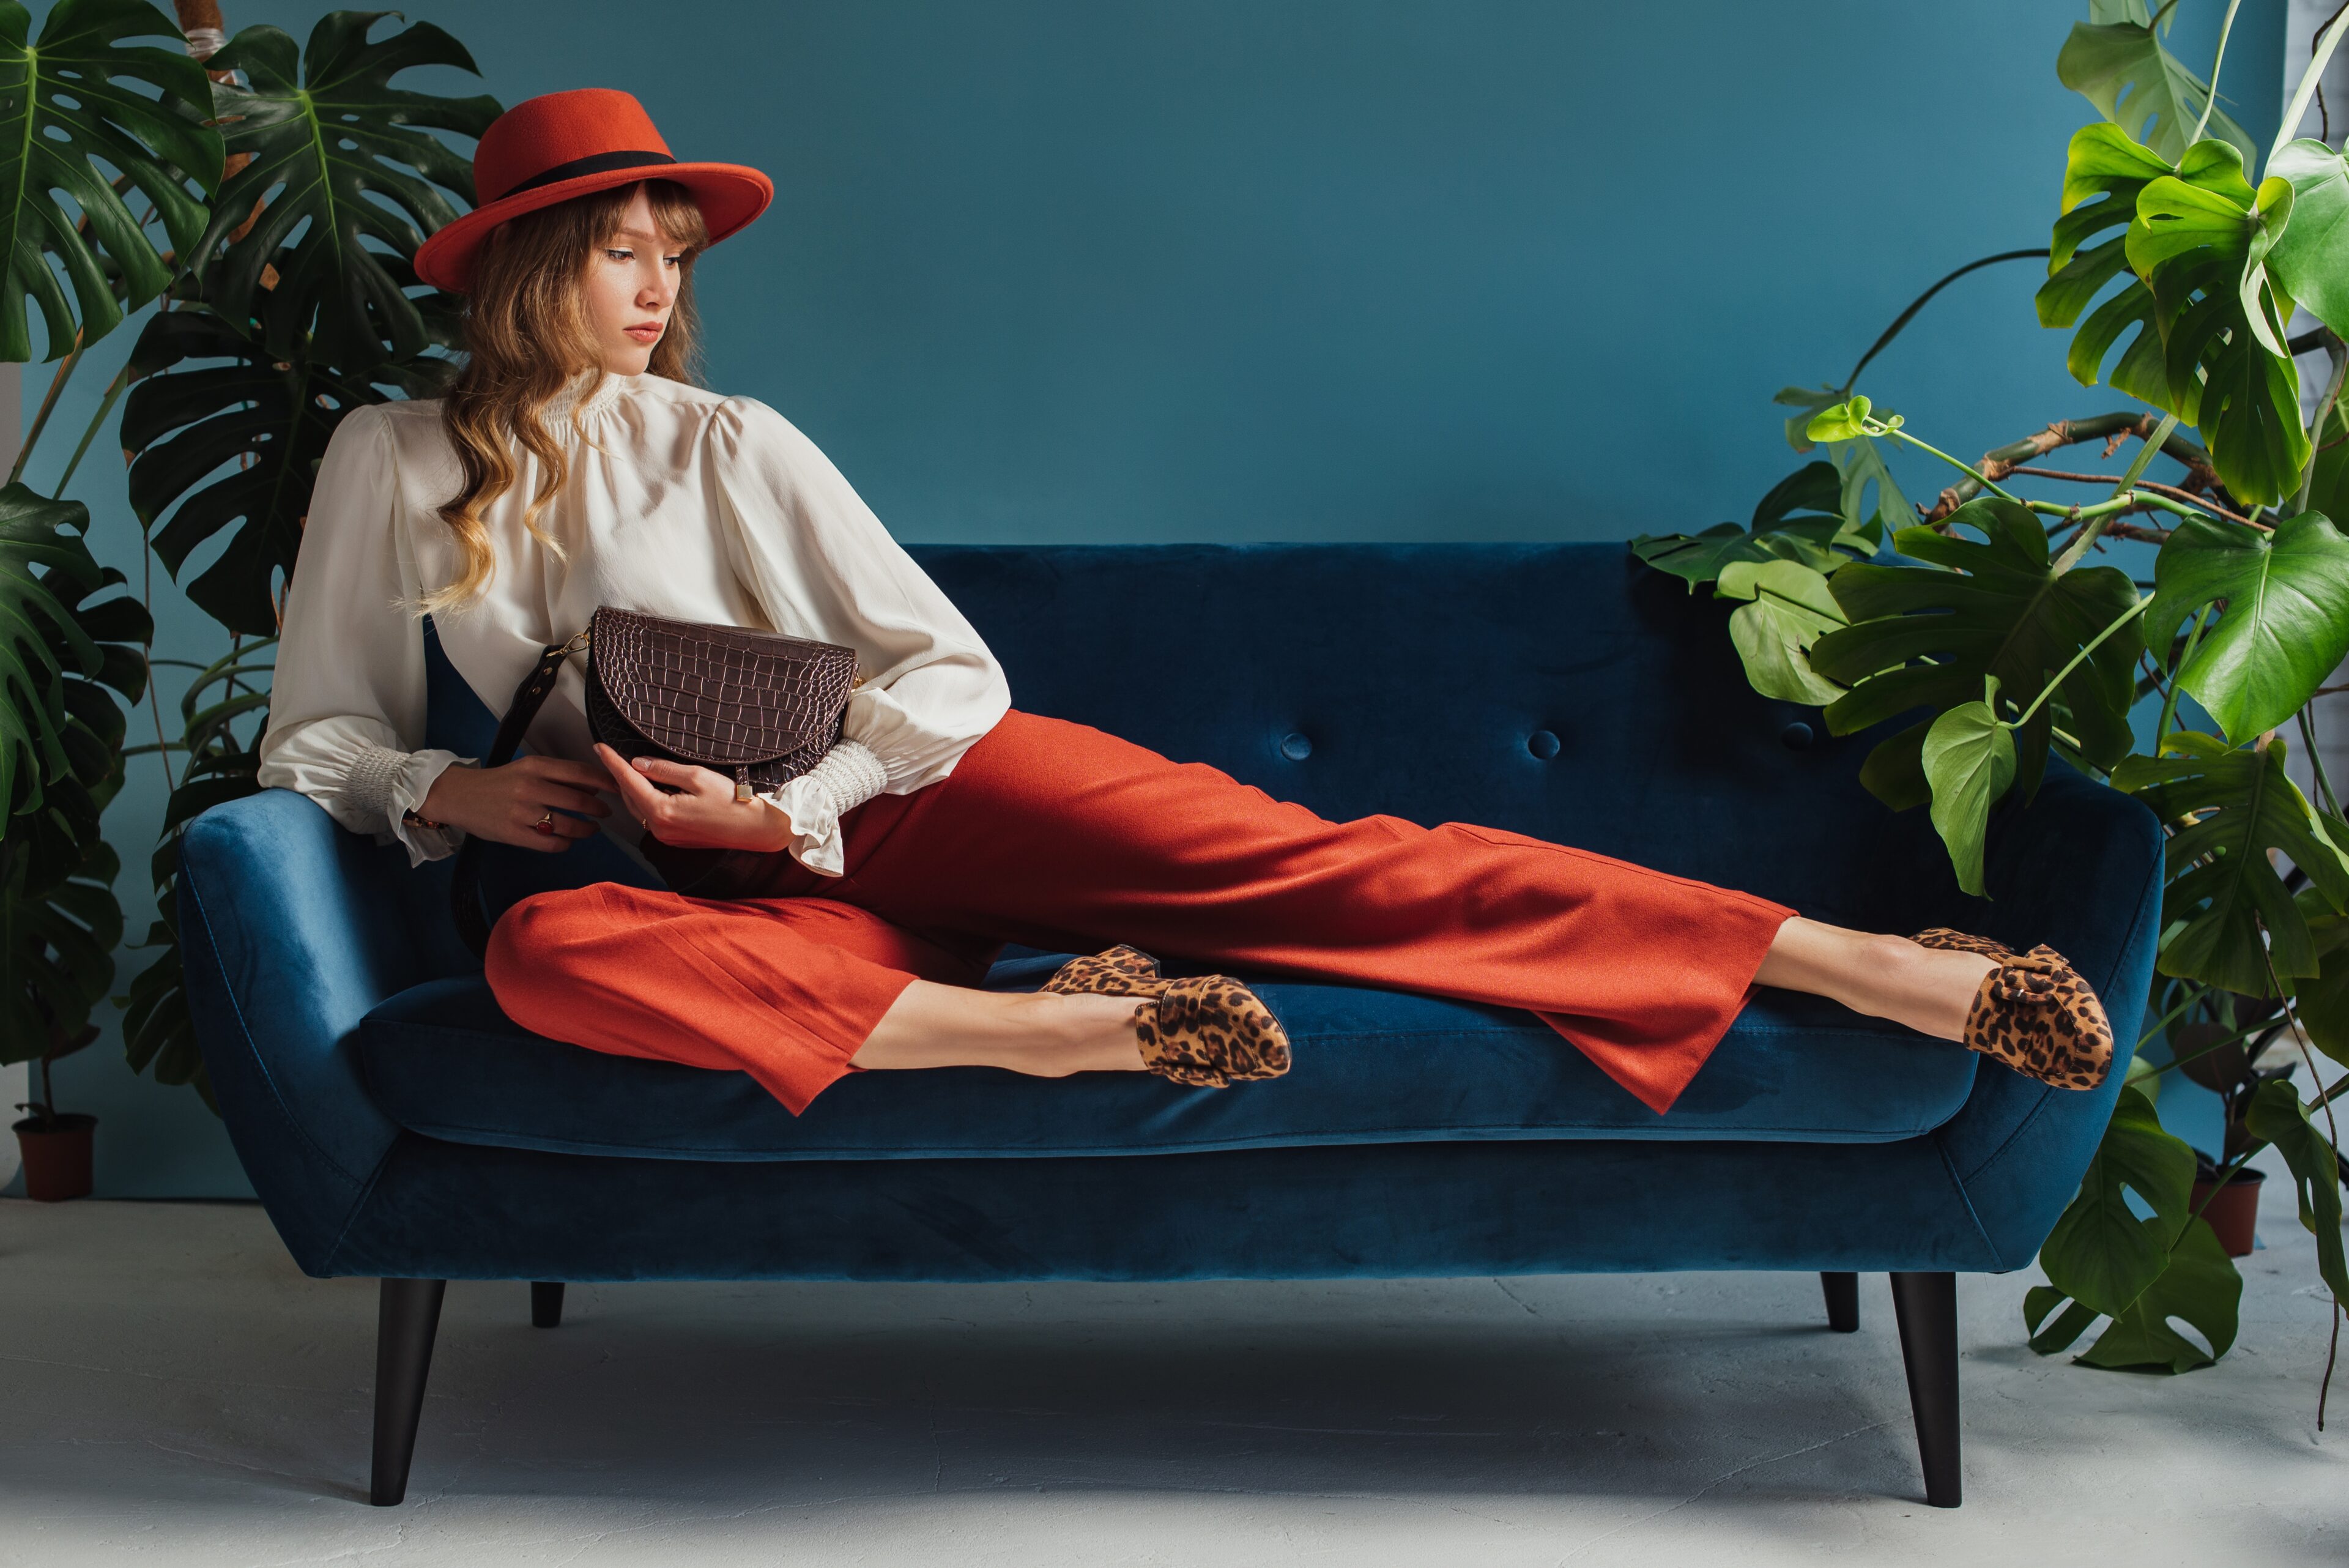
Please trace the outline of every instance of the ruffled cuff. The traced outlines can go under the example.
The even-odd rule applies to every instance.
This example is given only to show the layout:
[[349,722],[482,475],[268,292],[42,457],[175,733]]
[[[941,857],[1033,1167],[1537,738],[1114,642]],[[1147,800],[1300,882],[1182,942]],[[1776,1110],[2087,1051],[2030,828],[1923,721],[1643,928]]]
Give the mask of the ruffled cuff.
[[341,792],[346,801],[372,814],[379,813],[391,837],[403,845],[412,867],[451,855],[461,836],[455,828],[424,828],[406,822],[405,813],[420,809],[435,781],[447,767],[461,763],[455,753],[441,749],[408,753],[370,745],[354,761]]
[[823,876],[839,877],[845,873],[840,818],[883,791],[888,783],[886,768],[876,754],[860,742],[844,739],[835,743],[812,770],[761,796],[785,814],[795,837],[790,851],[805,867]]

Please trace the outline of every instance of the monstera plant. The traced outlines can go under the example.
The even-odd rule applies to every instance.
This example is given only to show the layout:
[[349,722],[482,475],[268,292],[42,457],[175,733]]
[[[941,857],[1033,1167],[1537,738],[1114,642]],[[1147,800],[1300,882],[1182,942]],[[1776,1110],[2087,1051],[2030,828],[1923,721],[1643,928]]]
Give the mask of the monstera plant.
[[[2094,0],[2057,57],[2057,75],[2105,116],[2071,138],[2050,245],[1967,265],[2045,258],[2039,321],[2070,333],[2066,367],[2083,386],[2106,382],[2140,406],[2051,425],[1967,464],[1928,443],[1855,387],[1871,358],[1950,277],[1904,312],[1841,385],[1782,391],[1791,444],[1826,454],[1776,487],[1747,527],[1633,541],[1640,558],[1736,602],[1728,628],[1757,691],[1817,707],[1837,734],[1886,727],[1863,763],[1862,780],[1892,810],[1927,809],[1964,891],[1985,895],[1984,844],[1993,813],[2026,808],[2054,757],[2148,804],[2168,830],[2164,918],[2145,1046],[2178,1031],[2168,1061],[2137,1058],[2094,1163],[2040,1255],[2048,1281],[2025,1299],[2032,1347],[2054,1354],[2105,1324],[2080,1359],[2094,1365],[2187,1370],[2222,1356],[2235,1340],[2241,1280],[2201,1211],[2253,1156],[2272,1146],[2288,1164],[2336,1316],[2349,1297],[2333,1101],[2348,1090],[2349,824],[2314,744],[2310,704],[2349,649],[2349,422],[2341,394],[2349,355],[2349,160],[2324,140],[2291,139],[2349,24],[2347,10],[2324,27],[2266,160],[2164,39],[2178,1]],[[2196,1153],[2161,1127],[2155,1096],[2166,1074],[2233,1052],[2229,1139],[2198,1186]],[[1954,482],[1927,508],[1900,494],[1885,455],[1902,447],[1948,463]],[[2035,466],[2058,448],[2100,441],[2108,456],[2135,439],[2134,459],[2116,475]],[[2321,348],[2329,369],[2307,411],[2295,357]],[[2313,800],[2285,768],[2295,740],[2313,770]],[[2085,501],[2018,493],[2053,486],[2096,485]],[[2185,469],[2172,483],[2146,477],[2163,454]],[[2213,79],[2240,0],[2227,0]]]
[[26,489],[22,455],[0,501],[0,793],[7,806],[0,859],[0,1059],[52,1058],[93,1038],[92,1010],[110,992],[122,918],[98,819],[132,755],[157,754],[171,788],[162,839],[150,858],[160,916],[148,940],[157,956],[130,984],[125,1036],[132,1066],[208,1093],[181,999],[174,906],[179,830],[208,805],[253,791],[273,636],[319,460],[335,428],[352,407],[438,389],[455,335],[456,301],[419,289],[410,261],[421,241],[472,201],[471,161],[447,138],[476,139],[500,110],[494,99],[435,97],[394,85],[414,67],[477,67],[460,43],[430,24],[385,26],[389,12],[336,12],[319,20],[304,47],[276,27],[249,26],[200,63],[190,51],[220,39],[221,16],[210,0],[182,0],[177,24],[143,0],[57,0],[35,35],[25,7],[0,0],[0,189],[10,268],[0,294],[0,359],[30,360],[37,309],[46,358],[61,362],[25,443],[28,453],[89,346],[153,305],[60,483],[59,493],[119,403],[131,501],[153,558],[222,629],[225,649],[210,662],[153,659],[193,670],[172,735],[155,706],[156,742],[127,747],[125,702],[157,704],[148,679],[151,623],[144,599],[89,554],[85,507]]

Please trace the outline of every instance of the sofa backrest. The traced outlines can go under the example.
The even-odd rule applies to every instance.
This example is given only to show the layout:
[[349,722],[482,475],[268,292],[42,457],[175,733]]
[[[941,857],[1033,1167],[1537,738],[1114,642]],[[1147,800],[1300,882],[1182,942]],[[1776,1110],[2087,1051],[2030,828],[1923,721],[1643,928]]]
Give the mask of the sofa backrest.
[[[1823,919],[1880,929],[1951,917],[1959,894],[1920,811],[1895,816],[1859,786],[1857,766],[1875,737],[1830,738],[1815,710],[1760,698],[1748,685],[1724,629],[1729,606],[1638,564],[1612,544],[1050,546],[917,546],[911,552],[969,618],[1005,666],[1018,707],[1101,727],[1181,761],[1203,762],[1335,819],[1384,813],[1427,824],[1461,819],[1514,830],[1774,898]],[[430,743],[478,755],[492,718],[434,649]],[[615,875],[601,857],[568,856],[516,868],[535,876]]]
[[[914,556],[968,616],[1006,667],[1017,706],[1098,726],[1183,761],[1202,761],[1337,820],[1381,812],[1419,822],[1477,821],[1775,898],[1828,918],[1866,924],[1887,858],[1935,874],[1933,855],[1920,856],[1921,812],[1897,818],[1857,782],[1868,740],[1829,738],[1816,711],[1754,693],[1725,633],[1728,605],[1631,560],[1621,544],[917,547]],[[1943,859],[1934,886],[1956,891]]]

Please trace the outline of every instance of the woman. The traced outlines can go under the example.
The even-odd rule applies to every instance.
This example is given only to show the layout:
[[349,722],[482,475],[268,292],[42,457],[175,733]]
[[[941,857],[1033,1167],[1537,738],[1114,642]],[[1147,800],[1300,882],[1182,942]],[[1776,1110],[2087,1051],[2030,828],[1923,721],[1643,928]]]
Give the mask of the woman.
[[[664,846],[773,851],[776,897],[718,902],[607,884],[523,900],[493,930],[487,975],[502,1007],[527,1028],[595,1049],[748,1071],[796,1114],[845,1071],[982,1064],[1033,1075],[1151,1070],[1183,1083],[1217,1085],[1285,1071],[1288,1048],[1277,1019],[1236,981],[1163,981],[1141,950],[1530,1009],[1659,1113],[1690,1081],[1756,983],[1809,991],[1985,1053],[2053,1084],[2090,1087],[2108,1070],[2112,1041],[2094,995],[2060,957],[1936,930],[1914,940],[1837,929],[1775,904],[1495,829],[1375,818],[1333,825],[1201,765],[1181,765],[1086,727],[1020,713],[982,641],[804,436],[763,404],[693,387],[690,269],[700,252],[754,219],[771,196],[764,176],[735,165],[678,163],[632,97],[593,89],[526,101],[489,129],[476,158],[484,204],[425,244],[418,275],[469,296],[468,360],[449,398],[355,410],[326,454],[289,596],[260,781],[310,794],[348,828],[398,838],[416,863],[447,854],[459,833],[552,853],[595,831],[651,830]],[[419,613],[430,611],[450,662],[494,708],[548,645],[571,639],[600,603],[848,645],[861,671],[838,743],[812,772],[743,804],[719,774],[647,759],[630,765],[590,738],[575,659],[529,732],[530,757],[487,770],[420,748],[426,692]],[[1071,964],[1034,996],[974,990],[1004,941],[1064,950],[1133,942]]]

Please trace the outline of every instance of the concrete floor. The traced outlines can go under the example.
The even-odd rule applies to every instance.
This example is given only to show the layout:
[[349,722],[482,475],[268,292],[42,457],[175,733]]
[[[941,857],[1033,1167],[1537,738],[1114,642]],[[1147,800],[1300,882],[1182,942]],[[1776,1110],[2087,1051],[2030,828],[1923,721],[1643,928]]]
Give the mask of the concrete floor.
[[1961,1278],[1967,1505],[1953,1513],[1923,1507],[1888,1289],[1864,1278],[1859,1334],[1826,1333],[1813,1276],[1698,1275],[1127,1286],[631,1285],[574,1288],[563,1328],[533,1331],[522,1284],[451,1286],[408,1504],[366,1507],[374,1282],[307,1281],[293,1270],[259,1209],[236,1205],[0,1202],[0,1564],[372,1564],[1179,1563],[1775,1564],[1844,1562],[2293,1564],[2349,1560],[2349,1390],[2327,1436],[2313,1430],[2328,1313],[2283,1184],[2271,1181],[2266,1249],[2249,1260],[2242,1343],[2220,1366],[2178,1379],[2102,1373],[2034,1356],[2020,1344],[2019,1303],[2033,1276]]

